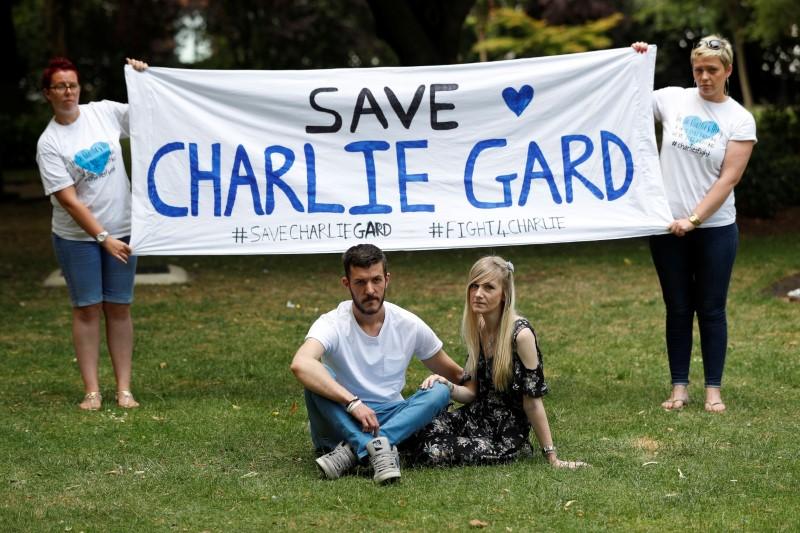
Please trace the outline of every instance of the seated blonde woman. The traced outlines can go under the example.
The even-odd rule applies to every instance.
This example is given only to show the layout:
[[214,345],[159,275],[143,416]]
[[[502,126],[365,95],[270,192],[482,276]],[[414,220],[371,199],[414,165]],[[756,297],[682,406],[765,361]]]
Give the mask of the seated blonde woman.
[[462,385],[455,385],[439,375],[428,376],[420,387],[426,389],[438,382],[446,383],[451,391],[451,398],[466,405],[456,410],[442,413],[406,443],[404,451],[412,462],[433,465],[479,464],[504,462],[531,455],[532,449],[529,439],[530,429],[533,429],[544,456],[553,467],[577,469],[587,463],[560,460],[557,456],[542,398],[549,390],[544,379],[542,357],[533,328],[528,320],[517,315],[515,308],[513,265],[501,257],[491,256],[479,260],[471,267],[467,284],[462,326],[462,334],[468,350],[466,370],[473,378]]

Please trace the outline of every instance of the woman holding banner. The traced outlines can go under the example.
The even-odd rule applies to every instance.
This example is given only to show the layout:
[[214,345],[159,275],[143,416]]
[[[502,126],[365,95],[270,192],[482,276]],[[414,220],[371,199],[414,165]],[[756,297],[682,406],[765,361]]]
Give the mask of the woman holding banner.
[[[673,391],[661,406],[668,410],[682,409],[689,401],[688,389],[694,314],[698,319],[705,380],[705,411],[717,413],[726,410],[720,392],[727,347],[726,299],[738,243],[738,232],[733,190],[742,177],[756,141],[756,126],[752,115],[728,95],[728,84],[732,70],[733,50],[727,40],[713,34],[698,40],[690,55],[695,88],[668,87],[653,92],[654,117],[662,124],[663,134],[660,158],[666,193],[674,219],[668,227],[670,234],[650,237],[651,254],[659,277],[666,309],[666,340]],[[636,52],[647,53],[648,43],[636,42],[632,46]]]
[[532,426],[545,459],[554,467],[574,469],[587,464],[579,461],[558,460],[542,398],[549,391],[543,373],[542,357],[533,328],[528,320],[517,315],[515,308],[514,269],[513,264],[495,255],[479,259],[471,268],[468,279],[462,323],[462,335],[469,351],[465,371],[474,378],[461,385],[456,385],[439,375],[431,375],[422,382],[421,389],[431,388],[437,381],[448,385],[453,399],[466,405],[454,411],[443,412],[405,444],[403,452],[412,461],[429,465],[482,464],[505,462],[531,454],[529,435]]
[[[79,106],[80,87],[78,69],[66,58],[52,58],[43,72],[41,83],[43,94],[52,107],[54,115],[37,143],[37,161],[45,193],[51,197],[53,247],[68,287],[72,305],[72,340],[85,389],[85,396],[79,407],[85,410],[100,410],[102,399],[99,387],[98,368],[101,314],[105,316],[107,342],[117,383],[117,402],[120,407],[133,408],[139,406],[130,391],[133,343],[133,329],[130,307],[132,301],[136,259],[129,245],[131,192],[129,180],[123,162],[119,138],[128,136],[128,105],[104,100]],[[146,63],[129,59],[127,63],[140,72],[148,67]]]

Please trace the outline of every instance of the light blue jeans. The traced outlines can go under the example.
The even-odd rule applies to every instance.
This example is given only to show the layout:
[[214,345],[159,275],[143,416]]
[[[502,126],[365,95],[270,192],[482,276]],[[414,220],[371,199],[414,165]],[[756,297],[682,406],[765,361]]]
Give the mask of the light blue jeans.
[[[379,435],[387,438],[392,445],[397,445],[430,422],[434,417],[448,406],[450,399],[450,394],[447,386],[438,382],[430,389],[420,390],[405,400],[390,402],[363,402],[375,412],[380,425]],[[312,442],[318,452],[331,450],[341,441],[347,441],[360,460],[368,455],[366,444],[375,437],[371,433],[364,433],[359,422],[345,411],[346,407],[305,389],[305,400],[309,418]]]
[[[130,256],[126,264],[107,253],[96,241],[81,241],[65,239],[52,233],[52,240],[56,256],[67,284],[73,307],[83,307],[105,302],[120,304],[131,304],[133,300],[134,283],[137,261],[136,256]],[[119,238],[129,244],[130,236]]]

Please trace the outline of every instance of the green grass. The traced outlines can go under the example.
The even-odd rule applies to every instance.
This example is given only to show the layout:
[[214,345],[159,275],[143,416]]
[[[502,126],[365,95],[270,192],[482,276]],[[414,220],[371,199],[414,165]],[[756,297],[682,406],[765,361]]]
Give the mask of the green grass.
[[[465,530],[475,518],[491,531],[658,530],[792,531],[800,528],[798,445],[800,305],[771,297],[768,288],[777,280],[800,270],[800,233],[742,238],[729,301],[730,343],[724,393],[730,411],[718,417],[702,411],[702,370],[698,354],[692,369],[692,403],[682,412],[665,412],[658,406],[669,391],[663,336],[663,306],[645,240],[503,248],[495,250],[516,263],[519,310],[533,321],[540,338],[551,393],[545,401],[561,457],[589,461],[594,468],[571,472],[551,470],[539,457],[499,467],[404,469],[401,484],[377,488],[366,475],[330,482],[320,480],[313,464],[301,389],[287,367],[312,320],[344,298],[338,255],[169,258],[193,275],[188,286],[138,287],[134,309],[136,336],[134,390],[143,407],[126,412],[113,406],[113,377],[106,354],[101,361],[101,380],[107,401],[102,412],[86,413],[77,410],[82,388],[69,337],[70,310],[65,289],[45,289],[40,282],[56,267],[49,241],[49,205],[42,201],[0,206],[0,525],[2,531],[261,531],[269,530],[416,531]],[[487,250],[389,253],[392,280],[389,299],[417,313],[437,330],[451,356],[462,362],[465,354],[458,340],[462,284],[470,264]],[[408,392],[426,375],[421,364],[411,366]]]

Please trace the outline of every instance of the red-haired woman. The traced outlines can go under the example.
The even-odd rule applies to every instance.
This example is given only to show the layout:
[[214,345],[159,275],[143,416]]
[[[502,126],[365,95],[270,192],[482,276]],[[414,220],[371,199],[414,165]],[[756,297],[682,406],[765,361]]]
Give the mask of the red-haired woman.
[[[98,375],[101,315],[105,316],[107,342],[117,382],[117,402],[120,407],[130,408],[139,406],[130,391],[133,343],[133,329],[130,307],[132,300],[136,260],[129,245],[130,225],[130,183],[123,163],[119,138],[128,136],[128,105],[104,100],[79,106],[80,88],[78,69],[66,58],[53,58],[43,72],[41,83],[43,94],[52,107],[54,115],[37,143],[37,161],[45,193],[52,199],[52,239],[55,252],[68,287],[72,305],[72,339],[86,394],[79,407],[85,410],[100,410],[102,400]],[[148,67],[146,63],[129,59],[127,63],[140,72]]]

